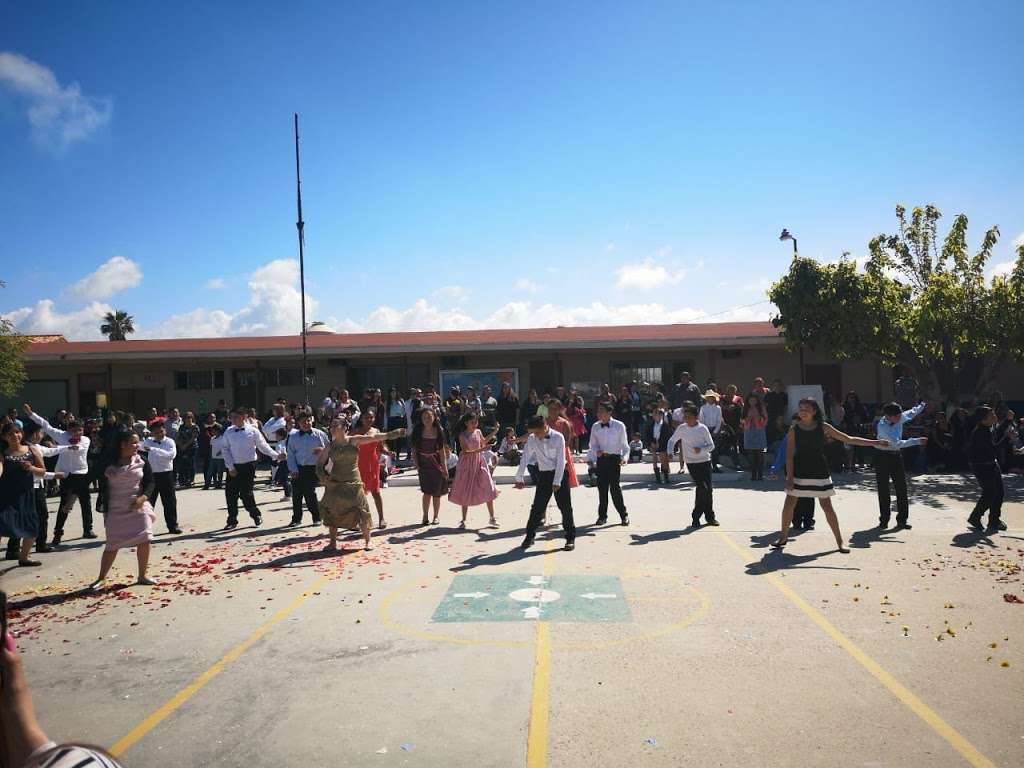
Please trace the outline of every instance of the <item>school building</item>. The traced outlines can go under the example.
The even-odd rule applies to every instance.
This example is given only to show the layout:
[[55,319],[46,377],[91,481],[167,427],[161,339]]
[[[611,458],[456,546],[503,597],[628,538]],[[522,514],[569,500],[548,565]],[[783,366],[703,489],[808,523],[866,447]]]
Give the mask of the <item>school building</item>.
[[[347,334],[309,332],[307,363],[311,402],[318,403],[331,388],[346,388],[357,398],[366,386],[398,387],[404,396],[409,387],[432,383],[444,393],[451,384],[482,386],[508,380],[523,399],[531,387],[541,392],[559,385],[576,386],[586,395],[595,394],[600,383],[675,383],[682,371],[689,371],[700,386],[713,379],[721,388],[733,383],[746,393],[756,376],[796,383],[819,384],[835,394],[855,390],[866,403],[892,399],[894,372],[873,360],[837,361],[809,349],[803,355],[787,352],[776,329],[768,322],[723,323]],[[28,382],[22,393],[4,403],[3,408],[26,401],[46,415],[63,406],[83,415],[101,407],[143,414],[151,407],[201,411],[214,408],[218,401],[254,407],[262,414],[279,396],[295,402],[303,399],[301,336],[290,336],[73,342],[57,337],[35,337],[27,353]],[[1008,366],[998,385],[1009,398],[1024,392],[1024,370]]]

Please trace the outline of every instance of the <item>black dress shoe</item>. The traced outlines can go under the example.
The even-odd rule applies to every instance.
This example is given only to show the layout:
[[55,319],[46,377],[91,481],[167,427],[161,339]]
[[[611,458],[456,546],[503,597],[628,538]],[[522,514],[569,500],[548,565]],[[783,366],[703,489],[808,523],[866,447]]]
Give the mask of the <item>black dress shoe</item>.
[[691,516],[692,523],[692,527],[699,528],[701,524],[699,515],[695,514]]
[[95,532],[91,530],[86,530],[83,534],[82,538],[87,539],[97,539],[98,537]]
[[972,516],[968,518],[967,523],[970,528],[974,530],[979,531],[983,530],[983,526],[980,517],[978,519]]
[[315,525],[320,525],[322,521],[320,517],[313,517],[312,522]]
[[596,520],[596,525],[600,525],[598,526],[604,525],[608,522],[606,517],[598,517],[597,522]]
[[523,550],[529,549],[534,543],[534,538],[526,538],[520,545]]
[[897,523],[893,530],[895,531],[906,530],[910,530],[913,526],[907,522],[897,522]]
[[52,552],[52,549],[44,543],[45,544],[37,545],[35,549],[37,553],[43,553],[43,554]]
[[300,525],[301,521],[300,520],[292,519],[283,527],[290,528],[295,527],[299,525]]
[[53,536],[50,547],[55,548],[61,546],[62,537],[62,533],[57,533]]
[[628,514],[625,514],[621,516],[621,524],[624,526],[628,526],[630,523]]
[[999,532],[1000,528],[997,526],[989,526],[985,528],[985,533],[991,535]]
[[252,516],[254,526],[259,527],[262,523],[262,516],[258,513]]
[[564,546],[564,551],[573,551],[575,547],[574,541],[568,539]]
[[1007,526],[1004,522],[1000,520],[997,526],[999,531],[1005,531],[1007,530]]
[[878,529],[883,530],[887,529],[889,525],[889,519],[880,520],[877,526]]
[[223,530],[233,530],[238,527],[238,523],[235,521],[230,521],[224,526]]
[[711,526],[720,526],[720,524],[717,520],[716,518],[712,517],[707,520],[707,524]]

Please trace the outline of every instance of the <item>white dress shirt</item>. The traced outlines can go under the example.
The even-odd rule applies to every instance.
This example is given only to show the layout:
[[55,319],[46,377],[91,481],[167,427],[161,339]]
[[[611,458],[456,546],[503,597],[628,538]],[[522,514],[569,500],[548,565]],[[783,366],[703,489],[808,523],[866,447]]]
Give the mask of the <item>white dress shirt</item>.
[[717,404],[706,403],[700,407],[698,419],[700,423],[705,425],[712,434],[717,433],[721,428],[723,419],[721,407]]
[[286,428],[286,420],[284,416],[279,417],[274,417],[263,424],[263,432],[268,441],[273,440],[278,440],[276,433],[278,430],[282,430]]
[[652,434],[654,442],[659,442],[661,432],[664,425],[664,421],[657,421],[653,426],[652,430]]
[[224,436],[221,434],[211,438],[211,459],[223,459],[223,448]]
[[148,461],[153,473],[173,472],[173,465],[177,450],[175,442],[170,438],[165,436],[161,441],[149,438],[142,442],[141,449],[148,452]]
[[619,455],[623,461],[629,458],[630,449],[625,424],[617,419],[611,418],[606,426],[599,420],[592,425],[587,457],[589,463],[593,464],[597,462],[599,450],[605,454]]
[[541,472],[554,471],[554,484],[561,485],[566,464],[564,436],[558,431],[548,427],[544,438],[538,439],[532,431],[522,451],[523,452],[516,474],[516,483],[522,483],[527,466],[534,463]]
[[[43,458],[45,458],[57,455],[68,450],[68,446],[43,446],[35,443],[34,446],[40,453]],[[44,476],[34,475],[34,488],[41,489],[45,487],[45,482],[55,478],[55,472],[46,472]]]
[[278,458],[278,454],[267,442],[263,435],[256,427],[247,424],[242,427],[229,427],[223,437],[222,451],[226,467],[230,470],[234,469],[235,465],[254,462],[257,458],[257,451],[275,460]]
[[59,446],[68,446],[68,450],[60,451],[56,467],[56,471],[66,475],[75,474],[88,474],[88,452],[91,440],[87,437],[81,436],[76,448],[69,444],[70,436],[68,432],[52,427],[46,419],[34,412],[29,417],[42,427],[43,431],[57,442]]
[[682,443],[682,460],[688,464],[703,463],[711,461],[711,453],[714,448],[714,443],[707,425],[699,423],[692,427],[684,423],[679,425],[667,443],[667,452],[672,456],[676,443]]

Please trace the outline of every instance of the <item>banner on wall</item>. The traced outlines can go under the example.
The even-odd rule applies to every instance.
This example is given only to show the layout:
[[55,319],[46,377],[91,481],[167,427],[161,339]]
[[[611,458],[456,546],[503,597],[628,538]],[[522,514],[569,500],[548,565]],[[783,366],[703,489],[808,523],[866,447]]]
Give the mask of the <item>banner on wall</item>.
[[788,399],[787,407],[788,413],[788,419],[792,419],[793,414],[797,411],[799,401],[805,397],[812,397],[824,411],[823,388],[819,385],[814,385],[788,385],[786,388]]
[[460,370],[440,370],[439,395],[443,398],[447,397],[449,391],[452,386],[458,386],[463,393],[469,387],[473,387],[479,396],[484,386],[490,386],[493,392],[493,396],[497,398],[503,383],[509,382],[514,392],[519,393],[519,382],[518,369],[482,369]]

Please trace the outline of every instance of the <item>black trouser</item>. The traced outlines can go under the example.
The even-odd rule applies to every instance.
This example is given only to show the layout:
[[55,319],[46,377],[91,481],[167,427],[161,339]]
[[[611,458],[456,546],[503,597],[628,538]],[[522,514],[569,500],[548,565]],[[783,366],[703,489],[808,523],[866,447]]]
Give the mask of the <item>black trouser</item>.
[[806,528],[814,523],[815,499],[811,497],[798,497],[794,509],[794,513],[793,524],[798,527]]
[[62,481],[61,490],[61,501],[54,530],[55,536],[62,536],[65,523],[76,498],[80,502],[82,518],[83,532],[91,532],[93,527],[92,509],[89,489],[90,479],[89,474],[73,474],[68,476]]
[[[37,516],[37,533],[35,541],[36,550],[46,546],[48,529],[48,515],[47,500],[45,488],[34,488],[34,499]],[[8,558],[12,558],[20,554],[21,539],[11,537],[8,541],[6,552]]]
[[178,484],[184,486],[193,486],[195,478],[195,460],[196,454],[194,450],[180,454],[176,457],[175,464],[178,476]]
[[[390,431],[406,427],[407,421],[404,415],[397,417],[392,416],[387,418],[387,431]],[[396,438],[386,442],[388,447],[398,456],[405,441],[405,438]]]
[[231,524],[237,524],[238,516],[238,502],[240,498],[245,508],[255,522],[259,514],[259,509],[255,501],[253,493],[253,487],[256,464],[252,462],[235,464],[236,475],[232,477],[229,471],[225,487],[226,503],[228,515],[227,522]]
[[751,449],[746,451],[750,465],[750,472],[751,480],[762,480],[764,477],[763,471],[764,457],[764,451],[760,449],[755,450]]
[[158,495],[163,508],[165,522],[169,531],[178,529],[175,483],[175,473],[171,471],[157,472],[152,475],[154,486],[149,495],[149,502],[154,508]]
[[710,461],[695,463],[686,463],[686,468],[695,484],[695,502],[692,516],[697,522],[702,515],[708,523],[715,519],[713,507],[712,466]]
[[282,461],[277,464],[272,471],[272,473],[275,483],[281,487],[284,493],[285,499],[292,498],[292,484],[290,479],[290,475],[286,461]]
[[1002,475],[999,465],[994,462],[990,464],[972,464],[972,469],[981,487],[981,495],[972,512],[971,517],[979,522],[986,509],[989,513],[988,529],[997,529],[1000,521],[1001,509],[1004,497],[1004,487]]
[[208,489],[210,487],[211,473],[211,464],[212,456],[210,452],[204,452],[199,454],[199,462],[201,466],[204,480],[204,489]]
[[606,519],[607,515],[609,492],[610,491],[613,505],[621,516],[627,515],[620,485],[621,458],[617,455],[603,455],[597,458],[596,469],[599,497],[599,506],[598,515],[599,519]]
[[875,457],[875,470],[878,493],[880,523],[889,523],[891,507],[890,486],[890,477],[893,481],[896,497],[897,514],[896,519],[898,524],[907,522],[909,514],[906,474],[901,451],[890,451],[876,450]]
[[292,521],[298,523],[302,518],[302,504],[304,499],[314,523],[320,521],[318,502],[316,491],[318,483],[315,465],[298,466],[298,474],[292,481],[292,504],[293,510]]
[[545,515],[547,506],[553,494],[558,508],[562,517],[562,526],[565,532],[567,542],[574,541],[576,532],[571,501],[571,495],[568,479],[568,474],[565,470],[558,492],[553,492],[554,471],[542,471],[538,470],[535,476],[535,494],[526,529],[526,540],[533,541],[536,531]]

